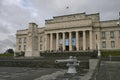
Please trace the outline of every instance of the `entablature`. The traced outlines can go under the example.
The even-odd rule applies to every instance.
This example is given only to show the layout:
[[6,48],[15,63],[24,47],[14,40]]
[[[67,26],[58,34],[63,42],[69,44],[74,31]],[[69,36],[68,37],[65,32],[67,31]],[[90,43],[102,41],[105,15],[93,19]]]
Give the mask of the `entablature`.
[[90,19],[86,19],[88,20],[84,20],[72,21],[60,23],[48,24],[46,26],[45,30],[59,29],[63,28],[64,29],[69,28],[73,28],[76,27],[74,28],[78,27],[80,28],[81,27],[92,26],[93,24],[92,25],[92,20]]

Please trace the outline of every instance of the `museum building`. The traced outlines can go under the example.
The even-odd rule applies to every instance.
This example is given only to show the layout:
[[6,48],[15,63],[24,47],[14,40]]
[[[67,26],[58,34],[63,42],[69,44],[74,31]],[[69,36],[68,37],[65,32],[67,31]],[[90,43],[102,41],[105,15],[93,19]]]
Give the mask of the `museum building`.
[[45,26],[43,27],[37,27],[39,26],[35,23],[29,23],[28,28],[28,29],[21,30],[17,30],[16,37],[16,52],[21,52],[21,51],[25,52],[25,56],[40,56],[40,52],[56,52],[63,51],[61,52],[72,51],[91,51],[99,49],[102,50],[120,50],[120,24],[119,26],[120,21],[118,20],[114,20],[100,21],[100,17],[99,13],[92,14],[80,13],[76,13],[78,14],[73,14],[58,16],[53,17],[53,19],[45,20]]

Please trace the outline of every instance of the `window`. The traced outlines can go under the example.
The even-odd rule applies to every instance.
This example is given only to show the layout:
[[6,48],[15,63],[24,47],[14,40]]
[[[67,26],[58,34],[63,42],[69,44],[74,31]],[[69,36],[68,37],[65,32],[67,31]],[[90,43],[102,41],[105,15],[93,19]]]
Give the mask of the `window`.
[[59,34],[59,39],[62,39],[62,33]]
[[114,38],[114,31],[111,31],[110,34],[110,38]]
[[19,44],[21,44],[22,40],[23,39],[19,38]]
[[42,36],[40,36],[40,42],[42,42]]
[[98,51],[98,44],[96,44],[96,48]]
[[120,37],[120,30],[119,32],[119,39]]
[[24,39],[24,43],[26,43],[26,36]]
[[97,39],[97,33],[96,35],[96,41]]
[[106,35],[105,37],[105,32],[102,32],[102,39],[105,39]]
[[111,48],[115,48],[115,41],[111,41]]
[[79,32],[80,37],[83,37],[83,33],[81,32]]
[[19,50],[21,50],[21,45],[19,45]]
[[102,41],[102,48],[106,48],[106,41]]
[[24,52],[26,49],[26,45],[24,45]]
[[42,50],[42,44],[40,44],[40,50]]
[[68,39],[69,37],[69,33],[65,33],[65,38]]

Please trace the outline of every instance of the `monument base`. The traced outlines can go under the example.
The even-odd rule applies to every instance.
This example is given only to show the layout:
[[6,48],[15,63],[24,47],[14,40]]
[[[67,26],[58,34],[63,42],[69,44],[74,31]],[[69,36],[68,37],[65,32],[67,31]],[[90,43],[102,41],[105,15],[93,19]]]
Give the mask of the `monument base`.
[[25,53],[25,57],[40,57],[40,55],[39,51],[26,51]]

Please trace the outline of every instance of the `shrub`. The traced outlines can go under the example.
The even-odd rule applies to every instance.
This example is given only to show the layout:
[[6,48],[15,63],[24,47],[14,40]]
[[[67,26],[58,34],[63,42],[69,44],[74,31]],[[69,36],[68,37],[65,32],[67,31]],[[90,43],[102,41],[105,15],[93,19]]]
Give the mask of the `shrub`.
[[24,56],[25,54],[26,53],[22,51],[20,52],[15,52],[15,56],[18,57]]

